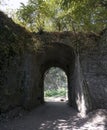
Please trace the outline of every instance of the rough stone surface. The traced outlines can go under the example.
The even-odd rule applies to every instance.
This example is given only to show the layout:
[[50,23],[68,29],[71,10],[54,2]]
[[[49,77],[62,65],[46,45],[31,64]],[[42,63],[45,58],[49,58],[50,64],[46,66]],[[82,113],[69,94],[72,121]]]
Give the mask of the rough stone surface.
[[[103,35],[98,43],[98,45],[94,50],[89,52],[85,52],[84,54],[81,54],[81,63],[84,74],[84,76],[87,81],[89,87],[89,91],[90,91],[93,103],[95,108],[107,108],[107,89],[106,91],[107,87],[107,42],[105,38],[106,38],[105,35]],[[107,33],[106,31],[105,33]]]

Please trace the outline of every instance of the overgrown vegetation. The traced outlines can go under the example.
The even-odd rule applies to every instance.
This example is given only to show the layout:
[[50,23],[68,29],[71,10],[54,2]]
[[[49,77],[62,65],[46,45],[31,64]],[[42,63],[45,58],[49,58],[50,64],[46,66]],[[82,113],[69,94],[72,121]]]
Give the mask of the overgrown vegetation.
[[32,31],[39,31],[43,30],[50,31],[83,31],[87,32],[90,31],[97,32],[107,27],[107,1],[105,0],[29,0],[27,5],[22,4],[21,8],[17,11],[17,15],[16,16],[17,18],[20,22],[22,24],[28,28]]
[[45,91],[44,92],[44,96],[47,97],[66,97],[66,88],[60,88],[56,90],[56,89],[49,90],[49,89]]

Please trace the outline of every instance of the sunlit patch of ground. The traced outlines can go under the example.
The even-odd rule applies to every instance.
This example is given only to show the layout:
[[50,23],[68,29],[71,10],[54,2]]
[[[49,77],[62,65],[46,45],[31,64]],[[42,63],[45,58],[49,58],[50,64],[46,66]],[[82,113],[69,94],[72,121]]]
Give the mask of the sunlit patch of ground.
[[23,115],[14,119],[13,119],[6,121],[0,123],[0,130],[107,130],[107,110],[101,109],[90,112],[87,116],[83,118],[80,113],[79,113],[71,107],[67,105],[67,103],[63,101],[60,101],[60,99],[56,99],[60,102],[47,102],[42,106],[39,107],[34,110],[30,111]]
[[67,102],[68,98],[61,96],[63,97],[45,97],[45,102]]

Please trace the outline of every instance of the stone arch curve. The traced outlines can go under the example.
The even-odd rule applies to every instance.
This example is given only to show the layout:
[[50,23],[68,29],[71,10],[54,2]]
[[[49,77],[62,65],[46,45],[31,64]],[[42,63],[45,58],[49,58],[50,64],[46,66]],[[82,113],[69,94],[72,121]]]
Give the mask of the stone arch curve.
[[73,73],[75,65],[75,54],[73,48],[70,47],[60,43],[55,43],[51,44],[47,45],[49,46],[45,46],[45,55],[42,57],[47,57],[42,59],[46,59],[41,62],[40,70],[41,72],[41,85],[42,91],[41,89],[42,93],[41,91],[42,95],[41,93],[42,97],[42,101],[44,102],[44,85],[43,83],[44,79],[44,75],[46,71],[52,67],[56,67],[60,68],[66,73],[68,81],[68,101],[71,106],[72,104],[72,86],[70,84],[70,78]]
[[[79,62],[79,58],[76,54],[73,48],[67,45],[60,43],[46,43],[42,45],[37,54],[34,55],[32,61],[33,59],[34,68],[33,66],[34,70],[29,75],[29,76],[32,81],[26,81],[29,82],[25,84],[29,84],[26,88],[26,94],[24,104],[26,108],[29,108],[34,107],[40,104],[43,104],[44,102],[44,75],[47,70],[52,67],[58,67],[62,69],[66,73],[68,80],[68,98],[69,104],[77,110],[80,111],[82,111],[82,109],[85,105],[86,104],[84,103],[89,104],[87,98],[86,98],[88,94],[83,92],[86,92],[87,90],[83,88],[83,79],[82,79],[80,67]],[[82,104],[84,105],[82,108]],[[32,57],[28,58],[31,59],[31,58]],[[84,96],[85,94],[85,98]],[[86,112],[86,109],[85,110]]]

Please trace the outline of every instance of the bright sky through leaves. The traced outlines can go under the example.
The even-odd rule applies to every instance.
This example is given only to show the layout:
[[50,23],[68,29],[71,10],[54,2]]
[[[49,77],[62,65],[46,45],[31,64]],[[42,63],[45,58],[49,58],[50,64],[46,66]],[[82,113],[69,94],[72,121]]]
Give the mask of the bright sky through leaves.
[[22,2],[23,3],[26,5],[28,1],[29,0],[4,0],[0,6],[0,10],[5,11],[3,12],[7,12],[9,10],[14,10],[19,8]]

